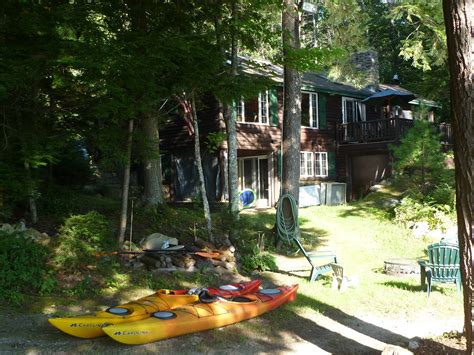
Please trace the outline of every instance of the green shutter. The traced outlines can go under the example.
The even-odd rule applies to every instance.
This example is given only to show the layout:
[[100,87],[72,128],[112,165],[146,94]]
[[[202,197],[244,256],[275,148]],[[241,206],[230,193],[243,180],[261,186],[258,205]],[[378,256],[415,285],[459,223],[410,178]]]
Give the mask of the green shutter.
[[327,153],[328,157],[328,175],[329,179],[336,179],[337,175],[336,166],[336,157],[335,152],[329,152]]
[[319,125],[319,129],[326,129],[326,95],[319,93],[318,94],[318,105]]
[[270,112],[270,124],[273,126],[278,126],[279,121],[278,110],[278,99],[277,90],[278,89],[274,88],[269,90],[269,94]]

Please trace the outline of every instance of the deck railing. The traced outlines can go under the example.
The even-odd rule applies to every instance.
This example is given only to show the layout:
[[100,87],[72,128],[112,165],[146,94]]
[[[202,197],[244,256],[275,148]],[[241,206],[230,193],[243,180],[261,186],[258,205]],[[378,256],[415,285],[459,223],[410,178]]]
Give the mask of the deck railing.
[[[339,144],[352,143],[387,142],[396,142],[400,140],[408,130],[413,127],[413,120],[395,117],[395,118],[346,123],[337,125],[337,140]],[[443,124],[436,125],[436,130],[441,136],[441,142],[448,145],[452,144],[452,129],[450,124],[443,123]]]
[[453,144],[453,132],[452,125],[447,123],[441,123],[436,126],[437,131],[440,135],[440,139],[441,143],[449,146]]

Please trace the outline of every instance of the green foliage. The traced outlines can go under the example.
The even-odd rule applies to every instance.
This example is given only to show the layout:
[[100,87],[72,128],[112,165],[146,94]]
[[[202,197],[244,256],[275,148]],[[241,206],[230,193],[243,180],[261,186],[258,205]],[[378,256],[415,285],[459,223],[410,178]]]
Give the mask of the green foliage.
[[428,222],[431,229],[439,228],[445,231],[448,227],[453,225],[455,219],[453,205],[436,203],[433,201],[429,201],[429,197],[424,200],[416,196],[407,196],[402,199],[400,204],[394,208],[395,218],[398,222],[411,227],[414,223],[422,221]]
[[274,256],[266,252],[259,252],[258,247],[253,249],[251,253],[243,255],[241,259],[243,271],[248,273],[255,270],[262,271],[271,270],[269,271],[274,271],[278,269],[275,258]]
[[400,176],[406,174],[411,178],[414,188],[418,188],[425,193],[445,171],[444,164],[444,155],[441,150],[441,146],[438,138],[433,129],[433,125],[430,122],[422,120],[414,120],[414,127],[403,137],[400,145],[391,147],[395,160],[394,165],[395,173]]
[[80,298],[89,297],[100,294],[100,290],[96,286],[89,275],[86,275],[84,278],[71,288],[67,288],[63,290],[63,294],[69,297],[78,297]]
[[75,215],[68,218],[60,229],[58,240],[58,244],[53,261],[56,268],[62,270],[71,272],[86,268],[88,265],[96,262],[96,253],[113,244],[113,235],[108,221],[106,217],[97,212],[93,211],[83,215]]
[[92,195],[76,189],[72,189],[68,187],[53,185],[45,193],[41,195],[38,201],[39,209],[43,215],[47,215],[60,223],[70,214],[84,214],[90,211],[97,211],[103,214],[109,215],[114,214],[119,207],[119,202],[113,199],[101,196],[102,195]]
[[[159,232],[172,237],[176,237],[182,243],[190,242],[194,237],[194,232],[198,238],[207,239],[205,223],[201,210],[193,205],[191,208],[171,208],[166,205],[137,209],[135,219],[135,234],[136,238],[142,238],[152,233]],[[144,228],[140,228],[140,225],[147,226]]]
[[30,294],[39,293],[46,294],[52,291],[55,286],[55,281],[52,274],[48,273],[48,269],[47,262],[49,255],[48,249],[26,237],[23,232],[18,232],[10,234],[0,231],[0,298],[12,303],[17,304],[21,303],[25,294]]
[[206,146],[209,151],[209,152],[213,153],[217,152],[218,149],[221,144],[226,140],[227,136],[228,135],[224,132],[211,132],[207,134],[206,141]]
[[400,56],[406,60],[412,60],[412,65],[416,68],[420,68],[424,71],[431,70],[432,66],[441,66],[446,64],[447,57],[446,38],[443,14],[441,1],[431,1],[414,3],[405,1],[395,6],[391,14],[393,20],[402,22],[414,30],[401,42]]

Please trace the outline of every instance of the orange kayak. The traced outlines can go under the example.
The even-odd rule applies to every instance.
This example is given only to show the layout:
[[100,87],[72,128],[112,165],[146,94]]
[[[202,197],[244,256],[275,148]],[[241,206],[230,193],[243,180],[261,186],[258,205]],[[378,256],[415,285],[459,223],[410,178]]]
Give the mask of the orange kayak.
[[200,302],[190,305],[182,306],[171,310],[155,312],[148,319],[103,327],[104,332],[116,341],[126,344],[143,344],[182,335],[221,327],[259,316],[295,299],[298,285],[292,286],[284,286],[274,289],[264,289],[257,292],[234,297],[230,299],[205,299],[201,298]]
[[[202,289],[194,289],[173,290],[161,289],[155,293],[143,298],[121,305],[108,308],[107,310],[98,312],[94,315],[87,315],[74,317],[58,318],[52,318],[48,320],[53,326],[70,335],[82,338],[93,338],[105,335],[103,331],[103,327],[110,325],[136,321],[149,318],[151,313],[172,309],[181,306],[194,303],[199,301],[199,291]],[[253,281],[220,286],[216,288],[206,288],[209,294],[227,298],[257,291],[261,283],[260,279]]]

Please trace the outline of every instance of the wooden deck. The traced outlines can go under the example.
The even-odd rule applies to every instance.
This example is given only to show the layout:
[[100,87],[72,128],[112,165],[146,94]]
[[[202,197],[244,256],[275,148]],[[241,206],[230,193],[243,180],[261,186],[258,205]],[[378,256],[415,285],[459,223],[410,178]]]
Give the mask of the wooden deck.
[[[377,143],[397,143],[413,126],[413,120],[405,119],[396,117],[396,118],[372,120],[366,121],[346,123],[337,125],[336,132],[337,142],[342,145],[347,144],[351,145],[356,144]],[[443,145],[451,146],[453,142],[453,134],[451,125],[446,123],[435,124],[436,131],[440,136],[440,140]]]

